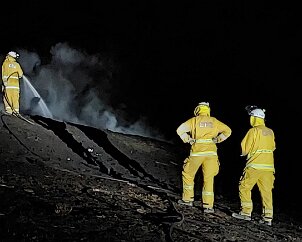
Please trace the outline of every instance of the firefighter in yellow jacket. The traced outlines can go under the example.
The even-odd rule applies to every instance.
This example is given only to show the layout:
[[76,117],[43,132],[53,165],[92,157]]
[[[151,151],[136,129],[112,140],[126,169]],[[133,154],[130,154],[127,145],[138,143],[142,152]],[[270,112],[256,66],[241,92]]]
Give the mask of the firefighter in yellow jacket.
[[275,181],[274,172],[275,174],[274,162],[275,138],[273,130],[265,126],[265,110],[258,108],[255,106],[247,106],[247,110],[250,117],[250,123],[252,127],[247,132],[241,143],[242,156],[247,156],[247,162],[239,183],[239,195],[241,203],[241,211],[238,213],[233,213],[232,216],[238,219],[251,220],[251,216],[253,209],[253,203],[251,197],[251,192],[256,183],[259,189],[262,201],[262,219],[258,222],[271,226],[273,217],[273,203],[272,190],[274,186],[274,179]]
[[194,196],[194,179],[198,169],[202,166],[203,181],[202,194],[202,200],[203,208],[205,213],[210,213],[214,212],[214,177],[219,173],[219,163],[216,143],[220,143],[227,139],[231,134],[231,129],[225,124],[214,117],[210,117],[210,107],[208,102],[200,102],[194,111],[195,118],[194,116],[179,126],[176,131],[184,143],[189,143],[191,147],[189,156],[185,159],[182,174],[183,188],[182,199],[177,202],[180,204],[193,206]]
[[2,65],[2,78],[3,84],[2,88],[3,94],[3,100],[6,113],[11,114],[18,114],[19,112],[19,106],[20,92],[19,79],[23,77],[23,71],[20,65],[16,60],[19,56],[19,54],[14,51],[10,51],[7,55]]

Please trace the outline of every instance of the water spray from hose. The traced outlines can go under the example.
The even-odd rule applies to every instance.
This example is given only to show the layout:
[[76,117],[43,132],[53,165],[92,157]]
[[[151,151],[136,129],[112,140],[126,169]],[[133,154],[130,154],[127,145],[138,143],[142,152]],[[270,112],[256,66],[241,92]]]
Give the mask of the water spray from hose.
[[[30,104],[29,110],[29,114],[34,111],[41,116],[48,118],[53,118],[53,116],[42,97],[39,94],[32,84],[30,82],[28,78],[24,75],[23,74],[24,86],[24,92],[22,93],[23,97],[24,100],[28,100],[28,101]],[[36,110],[31,110],[31,108],[33,108]]]

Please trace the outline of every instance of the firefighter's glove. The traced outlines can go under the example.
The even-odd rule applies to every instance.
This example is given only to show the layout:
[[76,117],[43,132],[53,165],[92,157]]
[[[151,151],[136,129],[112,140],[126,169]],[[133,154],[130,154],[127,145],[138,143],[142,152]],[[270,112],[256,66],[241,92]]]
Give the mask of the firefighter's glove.
[[227,139],[227,137],[222,133],[220,133],[220,134],[212,139],[214,143],[220,143]]
[[218,138],[219,137],[216,137],[212,138],[212,139],[215,144],[218,143],[219,143]]
[[188,142],[191,146],[192,145],[195,143],[195,139],[191,138],[189,138]]

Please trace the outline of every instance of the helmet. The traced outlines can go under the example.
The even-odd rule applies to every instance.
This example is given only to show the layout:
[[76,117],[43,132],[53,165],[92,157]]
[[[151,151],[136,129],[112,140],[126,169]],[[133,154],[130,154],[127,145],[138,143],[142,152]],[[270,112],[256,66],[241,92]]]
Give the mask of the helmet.
[[255,105],[249,105],[245,107],[245,109],[248,113],[250,116],[250,112],[253,110],[259,108]]
[[265,109],[256,108],[249,112],[249,115],[257,117],[264,119],[265,117]]
[[18,58],[19,56],[19,54],[18,53],[14,51],[10,51],[9,53],[8,51],[8,55],[14,58]]
[[202,112],[206,113],[207,115],[208,113],[208,117],[210,115],[210,111],[209,102],[200,102],[194,110],[194,115],[197,116]]

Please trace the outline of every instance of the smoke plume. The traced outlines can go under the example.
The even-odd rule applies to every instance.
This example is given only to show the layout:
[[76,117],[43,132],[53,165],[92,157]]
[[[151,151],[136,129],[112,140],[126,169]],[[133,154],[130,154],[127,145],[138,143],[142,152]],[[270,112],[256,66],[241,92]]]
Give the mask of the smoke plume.
[[[147,117],[135,116],[130,116],[126,105],[123,101],[123,91],[118,88],[119,84],[117,79],[113,78],[116,74],[115,64],[109,58],[99,54],[89,55],[83,51],[77,50],[72,48],[66,43],[58,43],[50,49],[51,59],[47,63],[43,63],[38,54],[24,50],[17,50],[20,54],[19,62],[22,67],[26,77],[37,91],[53,116],[54,119],[64,121],[86,125],[102,129],[107,129],[112,131],[154,138],[161,140],[165,140],[164,136],[155,128],[149,126]],[[42,111],[32,106],[35,95],[29,95],[28,88],[23,82],[21,89],[21,107],[26,113],[44,116]],[[40,101],[36,96],[35,101]]]

